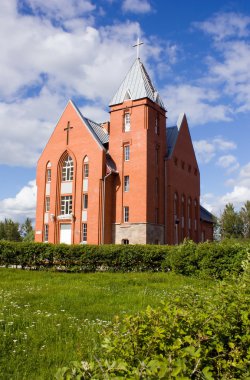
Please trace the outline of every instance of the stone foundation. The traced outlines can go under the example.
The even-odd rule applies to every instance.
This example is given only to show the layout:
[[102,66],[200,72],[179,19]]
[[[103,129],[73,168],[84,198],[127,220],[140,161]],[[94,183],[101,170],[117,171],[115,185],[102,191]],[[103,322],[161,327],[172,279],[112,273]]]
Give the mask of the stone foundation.
[[115,244],[123,244],[124,240],[128,240],[129,244],[164,244],[164,226],[160,225],[145,223],[126,223],[122,224],[112,224],[112,242]]

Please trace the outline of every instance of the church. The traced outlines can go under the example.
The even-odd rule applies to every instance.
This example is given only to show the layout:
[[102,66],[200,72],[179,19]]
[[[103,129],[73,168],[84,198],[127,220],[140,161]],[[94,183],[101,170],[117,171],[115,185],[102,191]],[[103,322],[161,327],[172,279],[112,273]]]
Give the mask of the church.
[[176,126],[166,127],[166,109],[141,60],[137,58],[110,102],[110,120],[101,124],[87,118],[70,99],[40,157],[37,167],[37,201],[35,241],[40,242],[80,244],[179,244],[185,238],[189,238],[196,242],[213,239],[213,219],[211,214],[200,205],[200,174],[185,114],[180,115]]

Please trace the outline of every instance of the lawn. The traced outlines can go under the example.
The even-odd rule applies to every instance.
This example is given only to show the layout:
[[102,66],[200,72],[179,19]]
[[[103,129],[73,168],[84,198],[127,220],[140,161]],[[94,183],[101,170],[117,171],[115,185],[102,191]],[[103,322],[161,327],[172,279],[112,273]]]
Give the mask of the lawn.
[[158,306],[161,302],[176,293],[181,295],[183,290],[187,287],[193,288],[195,292],[203,293],[209,291],[213,288],[213,282],[199,280],[176,275],[172,273],[109,273],[75,274],[29,271],[1,268],[0,273],[0,379],[52,379],[58,367],[66,365],[73,360],[90,359],[93,352],[100,348],[99,331],[112,321],[114,315],[133,314],[140,310],[145,309],[147,305]]

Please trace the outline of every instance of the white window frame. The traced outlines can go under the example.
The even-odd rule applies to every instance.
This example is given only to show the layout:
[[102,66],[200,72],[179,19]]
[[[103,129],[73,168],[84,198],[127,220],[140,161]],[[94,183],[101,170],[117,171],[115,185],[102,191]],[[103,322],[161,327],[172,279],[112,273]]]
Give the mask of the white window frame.
[[84,178],[88,178],[89,176],[89,164],[88,163],[84,163],[83,168],[83,176]]
[[64,160],[62,168],[62,181],[64,182],[73,181],[74,169],[74,165],[73,160],[70,156],[66,156],[68,157]]
[[124,221],[125,223],[129,222],[129,206],[124,206]]
[[130,145],[124,145],[124,161],[129,161],[130,159]]
[[61,215],[67,215],[72,213],[72,195],[69,195],[65,196],[61,196]]
[[130,183],[130,179],[129,175],[125,175],[124,178],[124,191],[127,192],[129,191]]
[[131,122],[130,113],[128,112],[127,111],[124,115],[124,131],[126,132],[130,131],[131,127]]
[[86,243],[87,241],[87,223],[83,223],[82,226],[82,241]]

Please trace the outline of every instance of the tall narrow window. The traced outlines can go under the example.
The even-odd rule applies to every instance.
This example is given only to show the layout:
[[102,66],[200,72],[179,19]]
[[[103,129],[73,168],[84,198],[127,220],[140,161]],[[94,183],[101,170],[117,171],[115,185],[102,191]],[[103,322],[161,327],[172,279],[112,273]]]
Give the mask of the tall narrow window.
[[155,134],[159,135],[159,121],[158,116],[157,114],[155,121]]
[[130,131],[130,113],[125,113],[124,118],[124,131],[126,132]]
[[51,169],[47,169],[46,180],[46,182],[51,182]]
[[129,240],[127,239],[122,239],[121,243],[127,245],[129,244]]
[[46,197],[45,202],[45,212],[49,212],[50,210],[50,197]]
[[74,168],[74,164],[72,158],[70,156],[66,156],[68,157],[64,160],[62,170],[62,181],[72,181],[73,179]]
[[124,222],[129,222],[129,208],[130,207],[126,206],[124,208]]
[[[188,198],[188,229],[191,230],[191,198]],[[190,237],[190,234],[189,235]]]
[[87,223],[83,223],[82,226],[82,241],[86,243],[87,241]]
[[88,178],[89,176],[89,164],[88,163],[84,163],[84,168],[83,172],[84,178]]
[[88,207],[88,194],[83,194],[83,209],[87,209]]
[[45,224],[44,227],[44,242],[48,242],[49,229],[49,225],[47,224]]
[[124,148],[124,159],[125,161],[129,161],[130,159],[130,145],[125,145]]
[[128,175],[127,175],[125,176],[124,177],[124,191],[127,192],[129,191],[130,179]]
[[197,231],[197,215],[198,211],[197,206],[197,200],[194,200],[194,230]]
[[72,212],[72,196],[62,196],[61,199],[61,214],[63,215],[67,214],[71,214]]
[[178,195],[176,192],[174,195],[174,226],[175,240],[175,244],[178,244],[179,242],[179,229],[178,225],[179,225],[178,213],[179,209],[178,211],[179,206],[178,201]]

